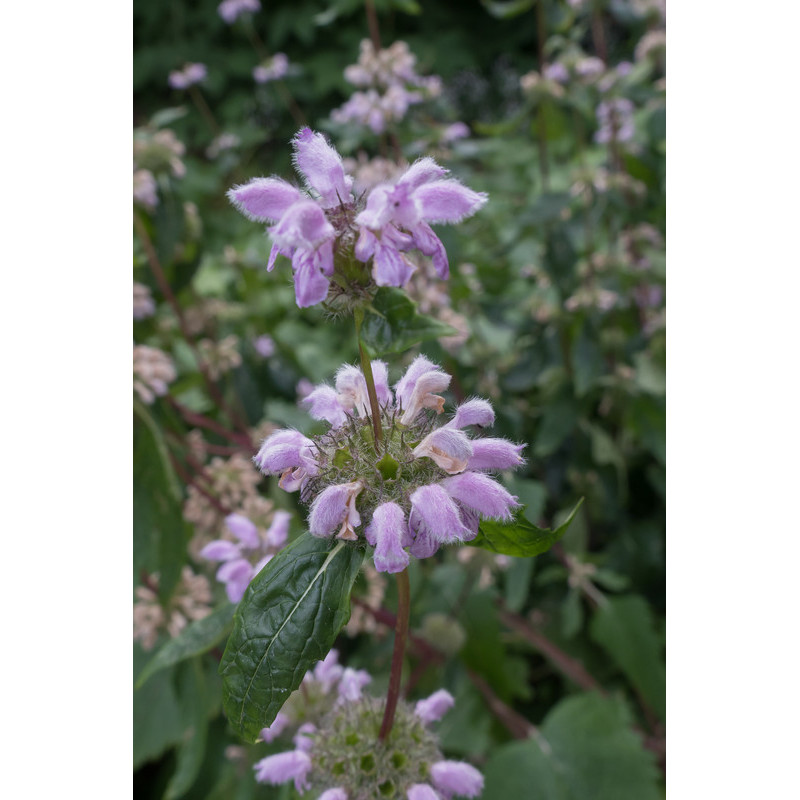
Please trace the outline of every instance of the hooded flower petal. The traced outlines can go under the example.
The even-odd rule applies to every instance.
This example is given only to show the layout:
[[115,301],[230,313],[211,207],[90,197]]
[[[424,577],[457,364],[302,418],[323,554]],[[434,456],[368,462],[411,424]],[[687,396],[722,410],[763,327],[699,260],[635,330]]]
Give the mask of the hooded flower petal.
[[254,461],[261,471],[267,474],[280,474],[289,469],[302,468],[310,475],[316,475],[318,470],[314,455],[314,443],[298,431],[284,428],[273,433],[264,441]]
[[446,280],[449,276],[449,264],[447,255],[444,246],[439,238],[425,222],[420,222],[414,229],[412,235],[414,246],[427,256],[432,257],[432,261],[437,274],[441,279]]
[[241,559],[226,562],[219,569],[216,574],[216,579],[225,584],[226,593],[230,601],[237,604],[242,598],[250,582],[254,576],[254,570],[251,564],[247,560]]
[[271,237],[282,248],[302,248],[312,250],[316,248],[325,241],[335,237],[335,231],[319,204],[310,199],[300,199],[289,207],[276,225],[268,229]]
[[[420,411],[424,408],[432,408],[439,414],[443,409],[445,399],[435,393],[446,389],[450,384],[451,376],[441,371],[421,356],[412,363],[403,379],[398,385],[396,393],[403,409],[403,413],[400,419],[401,424],[408,425],[412,423]],[[421,362],[417,368],[419,360],[433,368],[420,373]]]
[[449,495],[464,505],[480,513],[483,517],[509,519],[512,515],[512,509],[518,506],[517,498],[513,496],[501,485],[484,474],[475,472],[466,472],[460,475],[445,479],[440,484]]
[[272,522],[264,537],[266,543],[270,548],[279,549],[284,546],[287,541],[291,516],[289,512],[282,510],[277,510],[274,514]]
[[270,743],[282,733],[288,725],[290,721],[289,717],[285,714],[279,711],[278,713],[270,726],[262,729],[259,736],[264,742]]
[[464,432],[455,428],[441,427],[434,430],[424,438],[412,452],[415,458],[428,457],[449,474],[457,474],[465,469],[472,455],[472,444]]
[[449,179],[427,183],[421,186],[414,192],[414,196],[420,204],[422,216],[428,223],[457,223],[478,211],[488,201],[488,194],[476,192],[463,185],[454,179]]
[[400,405],[404,408],[408,405],[417,380],[423,374],[430,371],[440,369],[437,365],[428,360],[424,355],[419,355],[415,359],[409,366],[403,376],[395,386],[395,394]]
[[279,220],[294,203],[303,198],[302,192],[281,178],[256,178],[243,185],[236,185],[228,191],[227,195],[232,204],[244,215],[253,221],[266,222]]
[[[371,411],[366,381],[360,368],[350,365],[344,365],[336,372],[335,383],[340,405],[346,410],[356,409],[360,417],[369,416]],[[381,405],[388,405],[391,401],[391,395],[388,384],[388,370],[385,362],[373,359],[370,363],[372,369],[377,399]]]
[[441,800],[440,796],[429,784],[414,784],[407,790],[407,800]]
[[355,224],[363,229],[380,230],[390,223],[392,216],[391,195],[394,188],[389,184],[379,184],[371,190],[364,209],[355,217]]
[[423,216],[421,205],[412,188],[406,184],[398,183],[388,196],[388,207],[390,211],[392,223],[397,227],[411,230],[421,222]]
[[229,515],[225,519],[225,524],[227,528],[239,541],[243,546],[249,549],[256,549],[260,546],[261,542],[257,527],[252,521],[243,515],[234,513]]
[[214,540],[202,548],[199,554],[202,558],[212,561],[228,561],[240,558],[241,554],[239,546],[227,540]]
[[338,664],[338,652],[335,650],[331,650],[324,659],[315,665],[313,672],[313,680],[321,684],[326,693],[339,681],[343,673],[343,667]]
[[526,445],[518,445],[502,438],[483,438],[472,441],[473,453],[468,464],[468,470],[499,470],[514,469],[522,465],[525,460],[520,453]]
[[362,689],[373,680],[367,671],[363,670],[355,670],[349,667],[344,669],[338,687],[339,700],[350,702],[357,701],[362,695]]
[[478,797],[483,790],[484,780],[480,772],[472,766],[464,762],[450,761],[442,761],[431,765],[431,776],[435,786],[447,799],[457,794],[469,798]]
[[[416,539],[422,534],[423,541],[427,537],[438,544],[462,540],[470,534],[464,527],[458,509],[447,491],[440,484],[431,484],[419,488],[412,493],[410,499],[412,510],[410,521],[410,528]],[[418,557],[412,548],[412,554]]]
[[352,199],[350,190],[354,179],[345,174],[341,156],[326,140],[322,134],[315,133],[306,127],[299,131],[293,141],[295,152],[294,160],[297,168],[305,177],[310,187],[320,194],[320,204],[324,209],[350,203]]
[[373,263],[373,277],[377,286],[385,286],[402,287],[409,281],[416,268],[398,251],[392,247],[379,243],[376,248]]
[[365,263],[374,255],[378,244],[378,238],[368,228],[363,227],[360,233],[354,249],[354,253],[357,259]]
[[308,518],[309,530],[313,535],[324,538],[333,536],[338,527],[337,538],[353,541],[357,539],[354,529],[360,525],[360,517],[355,505],[356,497],[363,487],[360,481],[330,486],[323,490],[313,501]]
[[327,298],[330,282],[328,278],[324,275],[318,264],[313,251],[302,250],[296,252],[293,259],[294,277],[296,300],[298,307],[303,308],[309,307],[322,302]]
[[347,411],[355,409],[360,417],[368,416],[370,409],[369,398],[365,379],[360,369],[351,365],[344,365],[336,371],[335,384],[340,405]]
[[311,770],[312,762],[308,754],[300,750],[294,750],[269,756],[256,763],[254,767],[256,774],[256,781],[276,785],[294,779],[297,790],[301,792],[308,788],[307,773]]
[[314,741],[310,734],[313,734],[317,729],[313,723],[308,722],[301,725],[293,739],[296,749],[308,753],[312,750]]
[[480,398],[474,398],[469,400],[457,407],[455,415],[448,425],[457,428],[463,428],[472,425],[476,425],[482,427],[488,427],[493,425],[495,420],[495,415],[491,405],[488,401]]
[[453,696],[447,691],[443,689],[437,691],[425,699],[418,701],[415,707],[415,714],[427,724],[441,719],[447,711],[453,707],[455,702]]
[[348,800],[348,796],[344,789],[337,787],[325,790],[319,797],[318,800]]
[[338,428],[346,421],[347,415],[339,400],[339,396],[335,389],[326,385],[319,385],[300,402],[307,408],[310,415],[315,419],[328,421],[333,428]]
[[399,505],[393,502],[388,502],[380,505],[375,508],[370,524],[365,531],[365,536],[368,542],[375,547],[374,561],[375,567],[379,572],[395,573],[400,572],[408,566],[410,560],[408,554],[403,548],[411,543],[408,528],[403,510]]
[[406,185],[414,189],[426,183],[442,178],[447,174],[448,170],[440,166],[431,157],[424,157],[419,159],[410,166],[396,183]]

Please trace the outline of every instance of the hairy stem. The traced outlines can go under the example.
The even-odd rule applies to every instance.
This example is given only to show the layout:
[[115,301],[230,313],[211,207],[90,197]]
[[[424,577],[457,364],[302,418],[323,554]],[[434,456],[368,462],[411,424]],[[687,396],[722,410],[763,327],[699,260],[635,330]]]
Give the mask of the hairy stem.
[[369,397],[375,448],[376,452],[380,452],[379,446],[383,439],[380,411],[370,359],[367,355],[361,341],[361,325],[363,321],[363,311],[360,307],[355,309],[354,314],[361,366],[367,387]]
[[407,568],[397,574],[398,602],[398,611],[396,619],[394,645],[390,677],[384,714],[379,735],[380,741],[385,741],[390,733],[393,723],[397,704],[400,694],[400,687],[403,661],[409,626],[410,604],[410,591],[408,573]]

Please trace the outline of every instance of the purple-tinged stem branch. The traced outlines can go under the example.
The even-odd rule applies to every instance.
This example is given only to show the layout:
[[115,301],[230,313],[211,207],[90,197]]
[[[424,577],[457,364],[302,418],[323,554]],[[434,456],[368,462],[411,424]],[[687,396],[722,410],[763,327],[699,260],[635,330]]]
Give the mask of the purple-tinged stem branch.
[[397,574],[398,606],[395,629],[395,637],[390,677],[384,714],[379,734],[380,741],[385,741],[392,729],[396,708],[400,695],[401,678],[406,642],[408,636],[410,609],[410,589],[408,571],[405,569]]
[[373,0],[365,0],[365,7],[371,39],[373,45],[376,51],[381,49],[379,26],[377,15]]

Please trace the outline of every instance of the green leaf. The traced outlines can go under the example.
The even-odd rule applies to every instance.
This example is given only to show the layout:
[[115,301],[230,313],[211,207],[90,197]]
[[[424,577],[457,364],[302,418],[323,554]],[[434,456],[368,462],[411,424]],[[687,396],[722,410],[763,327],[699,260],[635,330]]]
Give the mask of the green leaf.
[[188,113],[188,109],[183,106],[162,109],[155,113],[151,118],[149,123],[152,127],[159,128],[167,126],[180,119]]
[[644,748],[640,739],[630,727],[630,716],[624,704],[619,699],[605,698],[596,694],[583,694],[563,700],[549,713],[537,735],[531,739],[506,745],[496,750],[484,769],[485,785],[481,800],[529,800],[533,786],[537,800],[655,800],[659,799],[658,776],[653,755]]
[[205,653],[221,642],[228,634],[235,608],[234,604],[225,604],[206,617],[189,624],[176,638],[168,640],[146,665],[142,671],[136,683],[136,689],[140,688],[152,675],[163,669],[195,656]]
[[350,614],[349,594],[365,556],[365,551],[338,541],[332,548],[330,540],[318,538],[306,532],[272,559],[251,583],[235,613],[234,624],[219,670],[223,680],[223,705],[231,725],[245,739],[255,742],[261,729],[270,725],[288,697],[300,684],[307,670],[317,661],[325,657]]
[[553,530],[539,528],[524,517],[524,508],[518,510],[513,520],[509,522],[493,520],[482,520],[476,538],[467,543],[471,546],[480,547],[494,553],[512,556],[529,557],[538,555],[547,551],[562,537],[574,518],[583,501],[581,498],[563,523]]
[[188,724],[176,752],[176,768],[164,792],[163,800],[176,800],[186,794],[195,782],[203,762],[206,748],[208,729],[206,694],[206,679],[200,664],[195,662],[186,666],[183,688],[186,700],[184,718]]
[[[134,693],[133,712],[133,765],[135,769],[148,761],[156,759],[167,749],[180,740],[183,731],[180,706],[172,682],[173,672],[159,674],[141,690]],[[146,655],[139,646],[134,646],[134,677],[146,659]]]
[[376,293],[371,306],[367,308],[361,330],[361,340],[370,357],[374,358],[387,353],[403,352],[420,341],[455,335],[458,332],[448,325],[418,312],[414,303],[402,290],[390,287],[381,287]]
[[493,0],[482,0],[482,4],[489,14],[498,19],[508,19],[517,16],[530,10],[535,4],[535,0],[506,0],[506,2],[497,2]]
[[635,595],[608,598],[606,604],[596,610],[590,629],[591,638],[608,652],[654,712],[663,720],[665,716],[665,672],[661,656],[661,647],[650,608],[642,597]]
[[134,505],[134,568],[159,573],[159,594],[163,600],[168,599],[179,579],[182,566],[185,562],[185,523],[183,518],[181,489],[171,464],[166,444],[160,429],[150,413],[140,402],[134,401],[134,483],[133,487]]

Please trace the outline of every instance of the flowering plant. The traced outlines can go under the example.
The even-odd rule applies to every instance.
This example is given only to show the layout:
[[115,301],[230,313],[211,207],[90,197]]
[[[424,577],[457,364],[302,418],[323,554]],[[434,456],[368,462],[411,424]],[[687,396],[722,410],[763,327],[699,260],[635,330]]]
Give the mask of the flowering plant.
[[[164,25],[153,0],[141,0],[141,15],[154,14],[137,38],[148,54],[137,69],[137,87],[133,161],[134,217],[134,758],[138,793],[173,800],[217,797],[432,800],[465,797],[524,800],[535,790],[551,800],[657,800],[664,741],[662,600],[664,459],[663,3],[487,2],[462,15],[456,32],[443,5],[404,19],[414,3],[330,3],[310,20],[306,8],[237,0],[184,10],[192,36],[171,40],[182,19]],[[512,16],[530,9],[537,47],[515,45]],[[408,31],[408,42],[385,39],[390,6],[393,29]]]

